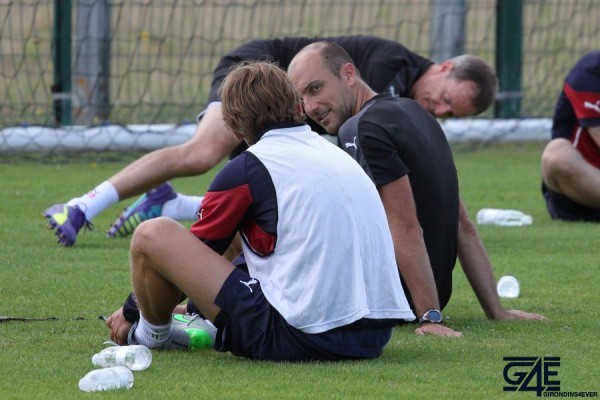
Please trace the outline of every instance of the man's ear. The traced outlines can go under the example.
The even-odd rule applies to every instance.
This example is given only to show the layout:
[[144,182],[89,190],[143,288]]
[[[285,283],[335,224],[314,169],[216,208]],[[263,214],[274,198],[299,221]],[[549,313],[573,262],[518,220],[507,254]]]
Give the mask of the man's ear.
[[234,137],[237,141],[241,142],[245,140],[245,138],[243,134],[239,132],[233,131],[232,132]]
[[450,72],[454,69],[455,65],[455,62],[452,60],[447,60],[439,64],[440,68],[440,72]]
[[348,83],[353,84],[356,79],[356,68],[353,64],[349,63],[345,63],[341,68],[341,75]]
[[296,107],[296,114],[294,118],[295,121],[300,123],[306,121],[306,116],[304,108],[302,103],[300,102],[299,102]]

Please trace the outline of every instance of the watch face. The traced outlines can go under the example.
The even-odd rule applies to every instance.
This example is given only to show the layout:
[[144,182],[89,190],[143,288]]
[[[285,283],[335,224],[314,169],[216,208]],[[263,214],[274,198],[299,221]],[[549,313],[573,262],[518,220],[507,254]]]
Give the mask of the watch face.
[[442,321],[442,313],[436,310],[430,310],[426,313],[425,318],[431,322],[438,323]]

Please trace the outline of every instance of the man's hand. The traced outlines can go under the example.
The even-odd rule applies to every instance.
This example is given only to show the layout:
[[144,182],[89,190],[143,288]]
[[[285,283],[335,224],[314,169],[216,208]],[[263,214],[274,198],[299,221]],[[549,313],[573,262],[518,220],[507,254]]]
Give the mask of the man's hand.
[[174,314],[187,314],[187,305],[185,304],[180,304],[176,306],[173,311]]
[[419,336],[427,335],[431,335],[445,337],[461,337],[462,333],[454,330],[444,325],[437,323],[428,323],[420,325],[415,331],[415,334]]
[[120,345],[126,345],[129,331],[132,325],[132,323],[126,320],[123,314],[122,307],[117,310],[106,320],[106,324],[110,330],[110,338],[116,343]]
[[531,313],[519,310],[503,310],[493,317],[494,320],[547,320],[547,318],[539,314]]

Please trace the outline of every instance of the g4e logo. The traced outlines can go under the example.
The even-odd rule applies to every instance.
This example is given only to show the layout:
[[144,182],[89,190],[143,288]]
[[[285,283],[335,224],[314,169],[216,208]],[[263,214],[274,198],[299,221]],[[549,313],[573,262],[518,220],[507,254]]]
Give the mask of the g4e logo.
[[560,381],[552,378],[557,377],[558,371],[552,369],[560,366],[560,357],[504,357],[503,360],[507,362],[502,374],[508,386],[504,386],[503,391],[532,391],[536,392],[537,396],[541,396],[544,391],[560,391]]

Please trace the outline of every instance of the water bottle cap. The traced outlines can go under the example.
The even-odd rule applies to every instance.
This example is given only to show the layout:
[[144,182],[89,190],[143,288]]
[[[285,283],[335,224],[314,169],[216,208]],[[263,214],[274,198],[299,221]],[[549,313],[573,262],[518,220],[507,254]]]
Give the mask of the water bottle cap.
[[505,298],[518,298],[520,290],[520,286],[518,280],[513,276],[502,276],[498,282],[497,287],[497,291],[499,296]]

